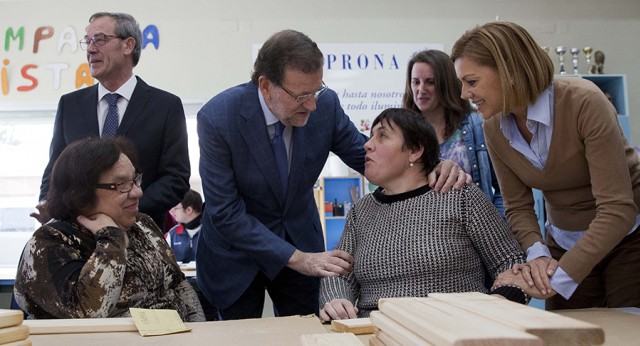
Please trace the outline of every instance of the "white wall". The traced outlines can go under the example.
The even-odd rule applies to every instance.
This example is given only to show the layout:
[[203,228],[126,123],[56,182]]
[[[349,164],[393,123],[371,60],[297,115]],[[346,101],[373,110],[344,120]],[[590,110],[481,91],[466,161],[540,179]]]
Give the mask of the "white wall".
[[[64,26],[72,26],[81,38],[90,13],[103,10],[128,12],[134,15],[143,27],[149,24],[158,26],[161,38],[160,50],[146,49],[136,72],[149,83],[176,93],[185,100],[203,101],[228,87],[248,80],[252,65],[250,44],[263,42],[273,32],[286,28],[293,28],[304,32],[317,42],[442,42],[447,53],[455,41],[466,29],[497,18],[514,21],[528,29],[542,46],[592,47],[606,53],[605,72],[627,74],[629,94],[636,95],[640,90],[639,70],[640,2],[635,0],[468,0],[435,1],[431,0],[346,0],[306,1],[284,0],[269,1],[163,0],[148,1],[116,0],[107,3],[103,2],[60,0],[38,1],[0,0],[0,61],[9,58],[8,71],[15,74],[24,63],[40,64],[40,73],[38,90],[22,93],[12,91],[7,95],[0,94],[0,108],[27,104],[46,104],[54,107],[61,94],[74,90],[72,71],[85,60],[82,50],[73,53],[66,49],[59,55],[55,50],[56,41]],[[19,53],[13,48],[4,52],[4,34],[7,28],[25,26],[25,49]],[[63,75],[61,88],[54,91],[52,74],[42,70],[42,64],[66,61],[72,68]],[[36,28],[50,24],[56,31],[53,38],[42,42],[38,54],[32,54],[33,38]],[[640,98],[630,97],[631,116],[640,111]],[[633,135],[640,143],[640,121],[632,121]],[[567,68],[570,69],[570,55],[566,54]]]

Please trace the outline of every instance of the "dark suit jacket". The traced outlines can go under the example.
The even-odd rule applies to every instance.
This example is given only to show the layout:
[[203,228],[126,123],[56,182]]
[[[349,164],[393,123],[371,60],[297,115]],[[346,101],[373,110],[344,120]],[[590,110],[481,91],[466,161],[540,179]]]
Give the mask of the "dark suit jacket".
[[[137,76],[137,83],[116,135],[130,138],[137,148],[138,164],[143,174],[142,186],[144,193],[139,206],[140,211],[151,216],[158,225],[164,225],[164,214],[182,200],[189,188],[190,168],[185,116],[181,100],[176,96],[167,92],[150,86]],[[40,193],[40,200],[46,199],[49,186],[49,177],[55,161],[66,146],[76,140],[92,136],[99,137],[99,130],[97,116],[98,84],[94,86],[78,90],[62,96],[59,102],[54,124],[53,136],[50,148],[50,160],[43,175]]]
[[[324,252],[323,232],[313,194],[313,188],[331,151],[340,156],[343,161],[359,172],[363,172],[366,136],[360,134],[341,107],[336,93],[329,89],[317,100],[317,107],[304,127],[294,127],[292,135],[292,149],[287,200],[283,199],[274,157],[256,86],[249,83],[226,90],[209,101],[198,113],[198,131],[201,154],[200,168],[206,204],[202,221],[201,237],[196,254],[198,285],[214,305],[223,309],[235,302],[261,270],[271,280],[283,269],[296,248],[304,252]],[[285,232],[291,242],[285,241]]]

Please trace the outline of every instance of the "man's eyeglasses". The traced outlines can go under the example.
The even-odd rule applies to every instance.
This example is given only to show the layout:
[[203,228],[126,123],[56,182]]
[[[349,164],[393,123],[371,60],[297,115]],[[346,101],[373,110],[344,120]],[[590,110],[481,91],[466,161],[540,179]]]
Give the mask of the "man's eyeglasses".
[[322,86],[319,90],[314,93],[302,95],[295,95],[286,89],[281,85],[278,86],[283,90],[289,95],[294,98],[297,103],[301,104],[307,101],[313,97],[318,98],[321,94],[325,92],[328,88],[324,82],[322,82]]
[[130,192],[133,188],[134,184],[139,187],[141,186],[142,178],[142,173],[137,173],[133,180],[128,180],[118,183],[106,183],[96,184],[96,188],[111,190],[118,191],[122,193],[126,193]]
[[95,47],[97,47],[104,46],[111,38],[123,39],[123,38],[115,35],[97,34],[92,37],[89,37],[85,36],[83,40],[79,41],[80,45],[80,47],[84,50],[86,50],[91,43],[92,41]]

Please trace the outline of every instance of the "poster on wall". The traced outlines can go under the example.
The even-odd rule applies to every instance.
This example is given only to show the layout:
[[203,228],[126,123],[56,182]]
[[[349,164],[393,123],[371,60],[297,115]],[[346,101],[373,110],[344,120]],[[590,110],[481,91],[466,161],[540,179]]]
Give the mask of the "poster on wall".
[[[325,58],[323,81],[327,86],[336,92],[345,111],[360,132],[369,135],[371,122],[385,109],[401,107],[404,93],[407,63],[415,52],[428,49],[443,50],[443,44],[439,43],[317,43]],[[354,172],[336,156],[331,154],[320,176],[345,176],[350,175]],[[261,44],[253,44],[252,49],[252,62],[256,57]]]
[[[325,58],[324,73],[324,81],[326,85],[337,93],[343,108],[352,121],[362,133],[369,134],[371,121],[386,108],[400,107],[404,93],[406,66],[410,58],[415,52],[427,49],[443,50],[443,44],[439,43],[319,43],[318,45]],[[261,44],[254,44],[252,48],[253,57],[254,62]]]

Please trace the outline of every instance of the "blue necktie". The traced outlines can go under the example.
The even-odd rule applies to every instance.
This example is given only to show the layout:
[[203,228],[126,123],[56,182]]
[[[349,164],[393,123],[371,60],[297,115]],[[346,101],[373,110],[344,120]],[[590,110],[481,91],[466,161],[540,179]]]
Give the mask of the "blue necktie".
[[110,93],[103,96],[103,98],[108,102],[108,109],[106,117],[103,125],[102,136],[104,138],[111,138],[115,137],[119,124],[118,114],[117,101],[120,95],[116,93]]
[[283,194],[283,198],[286,198],[287,191],[288,185],[288,157],[286,148],[283,137],[282,135],[285,127],[281,122],[274,123],[275,132],[271,143],[280,177],[280,183],[282,187]]

